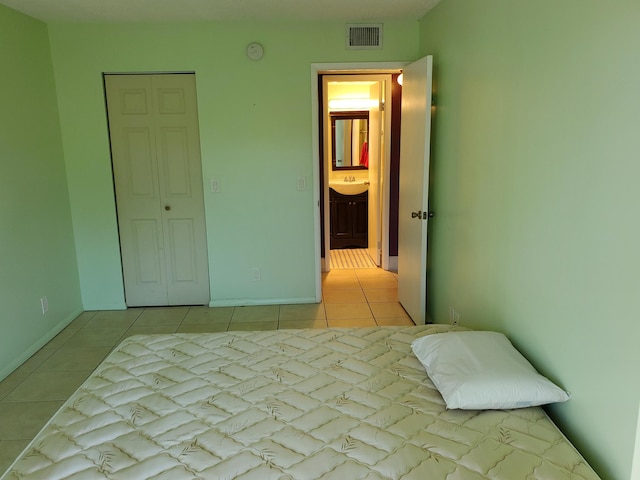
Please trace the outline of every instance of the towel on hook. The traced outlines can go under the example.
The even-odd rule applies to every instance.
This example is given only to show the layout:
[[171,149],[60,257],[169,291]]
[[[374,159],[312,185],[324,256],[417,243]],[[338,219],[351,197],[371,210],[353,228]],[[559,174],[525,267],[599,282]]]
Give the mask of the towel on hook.
[[360,166],[364,166],[368,168],[368,145],[366,141],[362,144],[360,159],[360,163],[359,161]]

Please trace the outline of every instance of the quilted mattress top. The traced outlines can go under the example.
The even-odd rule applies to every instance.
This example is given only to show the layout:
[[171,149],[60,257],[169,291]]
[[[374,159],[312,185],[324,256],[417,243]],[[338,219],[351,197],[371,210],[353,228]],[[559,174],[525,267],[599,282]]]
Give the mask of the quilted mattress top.
[[249,479],[431,479],[435,480],[520,479],[560,479],[591,480],[599,478],[539,407],[509,411],[468,411],[446,410],[442,399],[409,347],[417,336],[442,332],[454,327],[432,326],[343,329],[291,330],[205,334],[146,335],[128,338],[104,361],[35,438],[2,479]]

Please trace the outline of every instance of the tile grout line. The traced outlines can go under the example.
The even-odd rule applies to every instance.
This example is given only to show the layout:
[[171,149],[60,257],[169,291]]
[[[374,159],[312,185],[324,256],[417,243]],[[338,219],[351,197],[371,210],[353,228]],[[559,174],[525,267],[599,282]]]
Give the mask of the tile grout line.
[[178,324],[174,333],[179,331],[181,326],[183,325],[184,321],[190,312],[193,307],[194,306],[188,306],[185,313]]
[[356,271],[356,277],[360,286],[361,291],[365,298],[368,307],[372,317],[376,326],[380,326],[373,310],[371,307],[371,303],[364,290],[364,286],[362,284],[361,280]]

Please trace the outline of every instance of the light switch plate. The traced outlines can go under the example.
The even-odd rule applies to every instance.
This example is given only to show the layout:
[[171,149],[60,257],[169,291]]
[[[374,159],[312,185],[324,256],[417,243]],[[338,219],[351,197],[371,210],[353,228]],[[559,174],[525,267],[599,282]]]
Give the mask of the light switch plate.
[[214,193],[219,193],[220,191],[220,184],[218,180],[219,179],[213,178],[210,181],[211,191]]

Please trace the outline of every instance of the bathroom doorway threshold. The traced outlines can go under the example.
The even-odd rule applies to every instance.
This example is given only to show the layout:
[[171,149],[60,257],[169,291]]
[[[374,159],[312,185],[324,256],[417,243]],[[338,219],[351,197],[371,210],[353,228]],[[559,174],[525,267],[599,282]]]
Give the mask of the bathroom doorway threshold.
[[336,269],[372,268],[377,268],[377,266],[369,255],[367,249],[337,249],[333,250],[330,250],[330,266],[331,270]]

